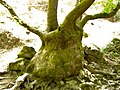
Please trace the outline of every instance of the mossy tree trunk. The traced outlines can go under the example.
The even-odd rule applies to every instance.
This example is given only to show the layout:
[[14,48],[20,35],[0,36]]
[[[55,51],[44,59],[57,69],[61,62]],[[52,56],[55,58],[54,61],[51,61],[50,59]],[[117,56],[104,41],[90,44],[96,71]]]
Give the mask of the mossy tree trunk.
[[48,10],[47,15],[47,30],[45,31],[49,32],[54,30],[57,29],[58,25],[57,16],[57,12],[58,0],[48,0],[48,8],[47,12]]
[[[51,29],[50,30],[46,29],[50,32],[49,33],[45,34],[44,37],[44,43],[39,51],[39,53],[37,53],[31,61],[30,65],[28,67],[28,72],[32,72],[35,75],[41,78],[48,79],[52,79],[50,78],[57,80],[67,77],[79,74],[81,69],[83,69],[84,58],[84,54],[81,41],[82,41],[83,31],[81,27],[76,26],[76,22],[77,18],[85,12],[94,1],[95,0],[86,0],[78,5],[77,5],[75,9],[70,12],[66,17],[63,23],[59,26],[58,25],[56,19],[56,14],[57,9],[56,8],[57,2],[56,2],[53,0],[49,0],[50,4],[48,8],[48,27],[51,27]],[[56,11],[52,11],[55,9]],[[55,28],[53,28],[54,25]],[[51,32],[49,31],[53,31]],[[55,5],[55,8],[54,7]]]
[[107,18],[112,16],[116,14],[120,7],[120,3],[118,3],[118,4],[115,9],[114,9],[109,13],[101,13],[93,15],[89,15],[85,16],[80,22],[78,27],[76,24],[76,21],[78,18],[80,16],[92,5],[95,0],[81,0],[81,1],[66,17],[63,22],[60,26],[58,25],[57,16],[57,10],[58,0],[49,0],[48,3],[48,8],[47,27],[46,31],[48,32],[44,33],[30,26],[20,19],[14,11],[5,1],[1,0],[0,1],[0,3],[5,7],[6,7],[15,20],[21,25],[28,29],[30,31],[34,33],[39,36],[42,42],[42,45],[38,52],[32,59],[30,63],[27,68],[27,72],[31,73],[34,75],[43,79],[49,80],[50,79],[60,80],[60,79],[75,75],[79,74],[80,70],[84,69],[83,68],[84,62],[84,53],[82,45],[83,29],[84,25],[88,22],[87,21],[99,18]]

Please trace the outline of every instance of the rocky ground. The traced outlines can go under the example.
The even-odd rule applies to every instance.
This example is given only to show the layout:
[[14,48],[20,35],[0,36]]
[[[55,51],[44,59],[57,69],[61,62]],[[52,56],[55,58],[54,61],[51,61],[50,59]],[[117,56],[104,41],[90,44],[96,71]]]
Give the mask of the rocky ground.
[[[13,62],[9,64],[9,68],[8,71],[1,72],[0,75],[0,90],[44,90],[42,89],[49,90],[119,90],[120,88],[120,39],[114,38],[107,46],[106,48],[101,51],[93,49],[90,48],[86,46],[84,47],[85,59],[85,64],[84,68],[80,73],[78,76],[75,76],[64,79],[60,81],[49,81],[51,82],[42,81],[42,82],[38,79],[34,79],[34,77],[28,74],[23,72],[22,70],[24,70],[27,62],[28,65],[29,61],[30,60],[26,60],[32,58],[33,54],[35,54],[35,52],[33,48],[31,47],[27,47],[25,46],[17,56],[16,62]],[[32,50],[31,52],[29,51]],[[31,53],[32,52],[34,53]]]

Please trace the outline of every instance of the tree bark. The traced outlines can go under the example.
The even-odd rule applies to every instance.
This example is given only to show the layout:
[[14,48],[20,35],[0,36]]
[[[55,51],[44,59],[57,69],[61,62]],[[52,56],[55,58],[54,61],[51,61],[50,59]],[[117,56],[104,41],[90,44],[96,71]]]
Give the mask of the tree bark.
[[27,70],[30,74],[32,71],[32,74],[43,79],[47,79],[47,80],[51,79],[60,80],[67,77],[75,75],[78,75],[80,71],[81,70],[83,69],[84,61],[84,53],[81,41],[82,41],[82,35],[83,31],[82,28],[78,28],[75,24],[77,18],[85,12],[91,5],[94,1],[95,0],[85,0],[82,2],[74,9],[67,15],[64,21],[60,26],[60,27],[52,32],[49,33],[45,35],[45,43],[40,50],[39,53],[37,53],[31,61],[28,67],[27,66]]
[[[76,6],[75,4],[76,7],[79,3],[81,3],[82,0],[77,0],[76,2]],[[80,21],[81,21],[82,17],[82,16],[83,15],[79,16],[77,20]]]
[[57,13],[58,0],[49,0],[48,2],[48,6],[47,19],[47,30],[46,31],[48,32],[56,30],[58,26]]
[[67,77],[71,76],[78,75],[81,69],[83,69],[84,55],[83,49],[82,46],[81,40],[79,39],[81,34],[80,33],[79,31],[75,32],[76,31],[69,32],[66,30],[60,30],[62,31],[55,30],[54,32],[47,34],[47,36],[45,38],[45,45],[40,49],[39,53],[36,54],[31,61],[28,67],[27,66],[27,71],[32,74],[43,79],[45,79],[50,80],[48,79],[60,80]]

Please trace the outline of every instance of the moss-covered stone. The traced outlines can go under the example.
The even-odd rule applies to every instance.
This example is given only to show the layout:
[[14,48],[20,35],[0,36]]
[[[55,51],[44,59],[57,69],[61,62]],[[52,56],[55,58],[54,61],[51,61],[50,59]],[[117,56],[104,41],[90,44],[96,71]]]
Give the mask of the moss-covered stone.
[[[32,71],[34,75],[35,75],[42,78],[51,79],[51,78],[54,79],[60,79],[74,75],[77,75],[80,71],[81,68],[82,70],[82,55],[79,54],[83,52],[81,52],[82,50],[83,49],[78,49],[78,50],[74,48],[69,48],[67,49],[54,50],[48,51],[47,52],[43,50],[42,53],[42,54],[35,55],[37,56],[33,58],[30,64],[30,66],[28,70],[30,70],[30,72]],[[32,68],[32,69],[30,68],[31,66]]]
[[84,90],[95,90],[95,85],[91,84],[84,83],[82,84],[81,85],[81,89]]
[[18,58],[23,58],[30,59],[34,56],[36,52],[34,48],[32,47],[24,46],[18,55]]
[[16,62],[13,62],[9,63],[9,70],[12,71],[23,71],[21,72],[25,71],[27,66],[32,58],[35,54],[36,52],[33,47],[24,46],[18,55],[18,59],[17,57]]
[[9,70],[12,71],[25,71],[26,66],[28,65],[30,61],[24,58],[20,58],[15,62],[11,62],[9,65]]

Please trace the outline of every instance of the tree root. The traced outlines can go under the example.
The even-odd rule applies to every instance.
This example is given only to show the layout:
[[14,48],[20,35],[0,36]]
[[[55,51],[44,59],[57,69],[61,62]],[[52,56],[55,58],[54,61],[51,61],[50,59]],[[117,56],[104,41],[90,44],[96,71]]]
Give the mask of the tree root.
[[16,80],[15,84],[12,88],[8,89],[3,89],[6,90],[15,90],[23,83],[27,76],[30,76],[28,75],[30,74],[26,73],[23,75],[19,76]]
[[107,75],[108,76],[116,76],[116,74],[112,73],[107,72],[109,73],[97,70],[95,70],[88,65],[84,65],[84,69],[85,68],[93,74],[101,74],[105,76]]

